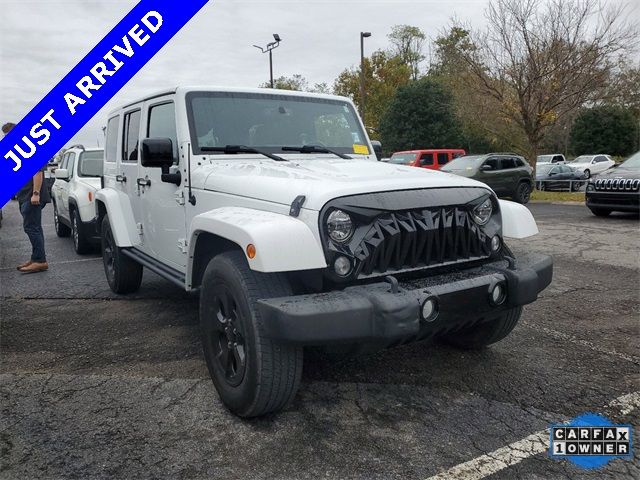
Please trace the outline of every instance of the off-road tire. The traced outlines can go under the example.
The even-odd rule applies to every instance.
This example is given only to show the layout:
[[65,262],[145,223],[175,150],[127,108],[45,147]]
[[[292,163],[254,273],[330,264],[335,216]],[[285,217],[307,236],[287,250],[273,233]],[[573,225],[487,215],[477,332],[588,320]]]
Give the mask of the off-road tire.
[[466,349],[480,349],[504,339],[515,327],[522,313],[522,307],[516,307],[507,311],[499,317],[493,320],[478,323],[466,329],[447,334],[441,338],[442,341],[457,348]]
[[74,247],[77,254],[84,254],[89,252],[93,249],[92,245],[86,237],[81,226],[82,225],[80,217],[76,208],[71,211],[71,220],[72,226],[71,230]]
[[596,216],[601,217],[608,217],[612,212],[612,210],[599,208],[590,208],[591,212]]
[[521,181],[517,186],[515,191],[512,197],[514,201],[521,204],[525,204],[529,202],[530,198],[531,190],[531,185],[526,181]]
[[[257,309],[257,300],[289,296],[293,293],[285,275],[255,272],[250,269],[242,251],[229,251],[218,255],[211,260],[205,270],[200,291],[200,306],[199,310],[202,344],[209,373],[224,405],[239,417],[254,417],[282,410],[292,401],[299,387],[303,362],[303,351],[301,347],[277,342],[266,337],[263,321]],[[224,345],[229,346],[228,355],[232,357],[231,365],[224,361]],[[226,326],[238,333],[230,342]],[[242,350],[230,349],[231,344],[242,346]],[[244,363],[238,361],[240,352],[244,352]],[[224,300],[230,307],[223,307]]]
[[140,287],[143,274],[143,266],[123,254],[120,248],[116,245],[107,214],[102,220],[101,229],[101,250],[105,272],[109,286],[114,293],[121,294],[126,294],[136,292]]
[[69,237],[71,233],[71,229],[66,225],[65,225],[60,221],[57,209],[57,206],[55,202],[53,202],[54,216],[54,226],[57,236],[62,238]]

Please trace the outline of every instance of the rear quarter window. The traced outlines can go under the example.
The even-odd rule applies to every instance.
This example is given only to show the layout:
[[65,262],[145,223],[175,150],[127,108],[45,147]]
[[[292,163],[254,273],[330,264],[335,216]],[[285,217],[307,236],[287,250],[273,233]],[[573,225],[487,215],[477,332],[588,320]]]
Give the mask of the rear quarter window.
[[119,115],[110,119],[109,120],[107,126],[106,141],[104,159],[105,162],[116,162],[117,156],[117,145],[119,125]]

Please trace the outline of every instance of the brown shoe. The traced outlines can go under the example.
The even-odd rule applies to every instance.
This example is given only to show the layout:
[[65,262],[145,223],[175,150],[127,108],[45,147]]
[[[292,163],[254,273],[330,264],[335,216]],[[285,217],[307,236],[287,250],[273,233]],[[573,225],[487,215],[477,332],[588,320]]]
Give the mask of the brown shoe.
[[20,269],[20,272],[25,273],[35,273],[42,272],[48,270],[48,264],[47,262],[37,263],[39,262],[34,262],[29,265],[25,267]]
[[33,262],[30,260],[26,262],[17,266],[17,270],[21,270],[21,269],[26,267],[32,264]]

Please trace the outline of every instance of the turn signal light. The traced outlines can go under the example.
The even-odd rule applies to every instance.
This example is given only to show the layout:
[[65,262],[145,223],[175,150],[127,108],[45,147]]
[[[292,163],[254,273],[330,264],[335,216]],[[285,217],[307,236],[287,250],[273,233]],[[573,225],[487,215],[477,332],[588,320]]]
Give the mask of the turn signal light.
[[256,254],[256,249],[254,245],[252,244],[248,244],[246,248],[246,252],[249,259],[251,259],[255,258]]

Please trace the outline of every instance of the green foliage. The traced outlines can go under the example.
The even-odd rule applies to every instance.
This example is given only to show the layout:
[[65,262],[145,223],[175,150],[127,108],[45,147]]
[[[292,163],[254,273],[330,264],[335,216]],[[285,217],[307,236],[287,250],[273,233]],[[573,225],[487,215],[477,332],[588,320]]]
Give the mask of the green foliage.
[[618,106],[601,106],[582,110],[577,117],[572,129],[570,137],[571,150],[576,155],[595,153],[604,153],[619,156],[625,156],[629,155],[638,149],[637,141],[639,125],[631,110]]
[[444,89],[442,85],[428,78],[421,79],[399,88],[381,120],[380,128],[381,138],[386,151],[394,151],[423,148],[456,148],[463,147],[464,143],[460,125],[454,113],[452,96]]
[[[366,101],[365,124],[369,132],[378,132],[381,116],[387,109],[398,87],[406,84],[410,81],[411,75],[410,69],[398,56],[392,56],[386,51],[375,51],[371,57],[365,59],[365,75]],[[334,94],[350,97],[360,109],[361,100],[359,87],[360,83],[360,69],[353,68],[342,71],[334,83]]]
[[420,28],[408,25],[395,25],[388,37],[392,45],[392,54],[398,57],[410,68],[412,80],[417,80],[420,73],[420,63],[426,58],[423,54],[423,49],[426,36]]
[[[317,93],[324,93],[328,94],[332,93],[331,90],[326,83],[318,83],[311,87],[310,86],[308,80],[300,74],[295,74],[289,77],[283,76],[274,79],[274,88],[277,89],[297,91],[303,91]],[[261,88],[270,88],[270,82],[265,82],[259,86]]]

